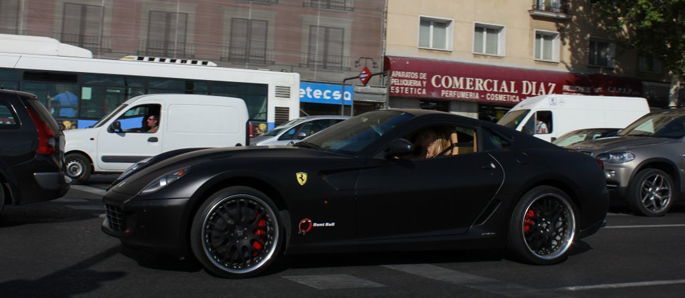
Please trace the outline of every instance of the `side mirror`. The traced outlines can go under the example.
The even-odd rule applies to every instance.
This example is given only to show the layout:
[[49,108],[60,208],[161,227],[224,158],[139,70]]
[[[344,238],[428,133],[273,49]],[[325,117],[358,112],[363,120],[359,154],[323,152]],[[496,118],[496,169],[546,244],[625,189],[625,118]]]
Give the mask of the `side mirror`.
[[300,132],[299,134],[298,132],[297,139],[301,140],[307,137],[307,134],[303,132]]
[[108,132],[112,133],[115,132],[122,132],[121,125],[122,124],[118,121],[114,121],[113,124],[112,122],[108,128]]
[[556,141],[557,138],[556,137],[552,137],[551,139],[551,143],[552,142]]
[[405,139],[401,138],[395,140],[391,142],[389,147],[384,150],[384,156],[386,159],[390,159],[403,156],[414,153],[415,148],[413,144]]

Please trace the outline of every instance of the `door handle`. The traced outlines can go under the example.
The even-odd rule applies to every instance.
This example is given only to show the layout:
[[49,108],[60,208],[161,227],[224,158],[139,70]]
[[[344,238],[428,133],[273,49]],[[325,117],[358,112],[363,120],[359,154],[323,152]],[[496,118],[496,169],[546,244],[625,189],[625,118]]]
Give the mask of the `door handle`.
[[158,138],[156,137],[150,137],[149,139],[148,137],[148,142],[158,142]]
[[482,165],[481,168],[482,169],[486,170],[495,169],[495,167],[494,163],[490,162],[489,164]]

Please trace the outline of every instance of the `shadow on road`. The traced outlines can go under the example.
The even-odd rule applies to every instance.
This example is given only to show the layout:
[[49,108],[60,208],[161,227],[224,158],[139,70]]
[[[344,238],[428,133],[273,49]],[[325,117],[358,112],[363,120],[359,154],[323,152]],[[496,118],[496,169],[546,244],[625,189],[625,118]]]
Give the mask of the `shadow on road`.
[[36,297],[67,298],[73,297],[94,291],[102,286],[104,282],[120,279],[126,275],[122,272],[98,272],[88,269],[122,251],[120,246],[116,246],[67,268],[58,271],[36,280],[14,280],[0,283],[0,292],[2,297],[16,297],[29,298]]
[[43,202],[28,205],[16,206],[6,206],[0,217],[0,229],[4,228],[30,224],[68,222],[80,221],[93,219],[98,217],[104,212],[100,212],[89,210],[76,210],[57,203],[49,202]]
[[196,272],[202,270],[201,264],[191,257],[189,258],[181,258],[163,255],[148,253],[134,250],[123,247],[122,254],[136,261],[140,266],[152,269],[167,271],[192,272]]

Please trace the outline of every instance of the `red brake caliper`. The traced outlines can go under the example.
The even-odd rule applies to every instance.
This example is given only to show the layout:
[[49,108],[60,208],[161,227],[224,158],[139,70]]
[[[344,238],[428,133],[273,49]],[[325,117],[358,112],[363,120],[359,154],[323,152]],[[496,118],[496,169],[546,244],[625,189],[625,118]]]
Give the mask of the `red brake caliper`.
[[[264,236],[262,236],[266,234],[266,220],[262,218],[258,222],[258,227],[255,229],[254,234],[261,237],[258,238],[260,239],[255,240],[252,244],[255,251],[252,256],[256,256],[263,248],[263,240]],[[259,212],[256,217],[260,217],[261,215]]]
[[524,233],[527,233],[531,228],[534,223],[533,219],[535,216],[535,214],[533,210],[528,210],[525,216],[524,221]]

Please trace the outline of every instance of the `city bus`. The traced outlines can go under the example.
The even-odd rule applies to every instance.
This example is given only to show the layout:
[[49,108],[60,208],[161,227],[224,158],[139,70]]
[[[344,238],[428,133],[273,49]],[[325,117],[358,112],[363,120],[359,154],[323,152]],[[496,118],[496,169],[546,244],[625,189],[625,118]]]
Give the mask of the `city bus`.
[[250,122],[266,129],[299,117],[299,74],[264,70],[237,69],[218,67],[212,62],[195,60],[128,56],[123,60],[94,59],[88,50],[61,43],[55,39],[45,37],[10,35],[0,34],[0,88],[18,90],[35,94],[65,129],[89,127],[129,98],[144,94],[170,93],[215,95],[242,98],[248,107]]

